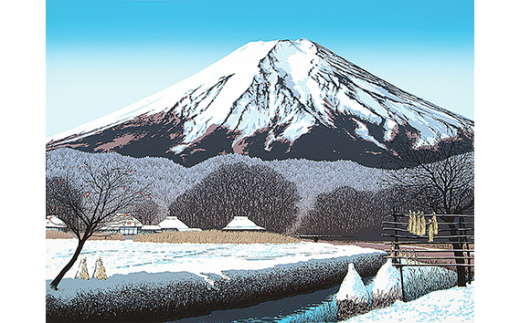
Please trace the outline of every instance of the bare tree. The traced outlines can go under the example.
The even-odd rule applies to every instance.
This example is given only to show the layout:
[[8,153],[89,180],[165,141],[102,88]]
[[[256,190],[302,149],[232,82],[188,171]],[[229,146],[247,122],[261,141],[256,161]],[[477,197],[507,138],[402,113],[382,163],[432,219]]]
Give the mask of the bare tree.
[[138,219],[143,225],[148,225],[155,224],[159,223],[161,218],[160,213],[159,206],[154,200],[148,199],[138,204],[134,207],[133,212],[134,217]]
[[61,178],[51,178],[47,180],[47,209],[52,208],[57,216],[66,224],[68,228],[78,239],[78,244],[74,253],[70,260],[51,283],[51,288],[56,289],[63,277],[74,264],[87,240],[96,232],[117,212],[130,211],[134,204],[149,197],[146,193],[147,188],[141,187],[135,178],[135,172],[127,165],[116,165],[112,163],[108,163],[95,167],[86,164],[79,167],[80,171],[77,177]]
[[[438,137],[436,144],[425,146],[415,149],[397,149],[394,154],[388,154],[387,158],[399,166],[402,170],[385,173],[387,185],[407,193],[406,198],[420,204],[426,211],[444,214],[460,214],[473,211],[474,202],[474,157],[472,151],[472,144],[463,134],[455,137],[442,140]],[[399,147],[399,141],[395,147]]]
[[[456,235],[456,226],[454,214],[472,213],[474,206],[474,162],[472,133],[461,132],[456,136],[441,140],[440,135],[436,138],[436,143],[414,149],[399,149],[399,143],[404,141],[395,140],[395,150],[386,157],[401,168],[400,171],[388,172],[385,179],[389,187],[396,189],[403,193],[402,201],[407,202],[413,201],[423,213],[432,212],[447,215],[438,217],[449,225],[452,235]],[[465,286],[465,276],[464,267],[457,266],[459,286]],[[461,249],[464,242],[463,238],[454,238],[450,241],[454,249]],[[464,265],[464,259],[456,259],[456,263]],[[462,252],[454,252],[455,256],[463,256]]]

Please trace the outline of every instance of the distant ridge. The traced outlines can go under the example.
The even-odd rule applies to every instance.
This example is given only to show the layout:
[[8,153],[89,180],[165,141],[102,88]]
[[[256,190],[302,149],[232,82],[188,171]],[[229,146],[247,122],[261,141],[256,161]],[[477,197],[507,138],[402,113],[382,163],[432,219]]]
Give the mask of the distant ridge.
[[473,141],[474,122],[408,93],[373,75],[320,45],[308,40],[301,39],[296,41],[285,40],[249,43],[193,76],[166,89],[116,112],[67,132],[48,138],[47,150],[66,147],[88,152],[114,152],[133,157],[155,156],[168,158],[185,166],[192,166],[214,156],[236,153],[268,160],[295,158],[314,160],[351,160],[366,166],[383,168],[382,155],[392,149],[397,139],[405,141],[409,150],[433,142],[439,133],[444,138],[457,135]]

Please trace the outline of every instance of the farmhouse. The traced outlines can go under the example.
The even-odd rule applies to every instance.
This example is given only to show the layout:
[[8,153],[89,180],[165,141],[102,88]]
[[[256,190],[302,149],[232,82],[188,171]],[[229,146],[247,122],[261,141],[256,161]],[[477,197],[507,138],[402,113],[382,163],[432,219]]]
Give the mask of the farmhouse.
[[156,233],[161,232],[161,227],[158,225],[143,225],[141,229],[141,233],[144,234]]
[[192,228],[190,228],[176,217],[177,216],[167,216],[166,219],[159,223],[159,225],[158,225],[161,229],[161,231],[201,231],[200,229]]
[[134,235],[139,234],[143,225],[134,217],[128,213],[116,213],[106,224],[106,225],[100,229],[106,233],[119,233],[125,235]]
[[47,216],[46,221],[46,230],[53,230],[65,232],[69,230],[68,229],[66,225],[62,220],[57,217],[53,215],[49,215],[51,216]]
[[246,217],[248,216],[235,216],[233,219],[223,230],[228,231],[265,231],[265,228],[262,227],[257,225],[253,222]]

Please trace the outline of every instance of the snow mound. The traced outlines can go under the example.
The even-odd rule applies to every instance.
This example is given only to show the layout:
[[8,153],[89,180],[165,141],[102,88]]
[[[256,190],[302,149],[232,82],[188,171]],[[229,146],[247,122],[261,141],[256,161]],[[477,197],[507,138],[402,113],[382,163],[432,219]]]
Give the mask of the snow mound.
[[355,269],[354,264],[350,263],[348,267],[348,272],[336,296],[336,300],[338,308],[338,319],[342,320],[357,315],[368,312],[370,304],[369,303],[370,298],[367,290],[361,278]]
[[386,263],[380,268],[375,278],[372,293],[372,306],[374,309],[379,308],[386,307],[392,304],[397,300],[403,300],[402,294],[400,274],[398,270],[393,266],[389,258]]
[[372,311],[368,313],[351,318],[347,322],[372,322],[376,321],[383,322],[444,322],[448,323],[461,322],[473,322],[475,318],[474,311],[474,282],[465,287],[454,287],[450,289],[432,292],[417,299],[409,302],[398,301],[389,307]]
[[350,263],[348,267],[348,272],[344,279],[338,292],[336,295],[336,300],[338,301],[349,300],[361,302],[369,302],[369,295],[367,290],[363,283],[361,278],[355,269],[354,264]]

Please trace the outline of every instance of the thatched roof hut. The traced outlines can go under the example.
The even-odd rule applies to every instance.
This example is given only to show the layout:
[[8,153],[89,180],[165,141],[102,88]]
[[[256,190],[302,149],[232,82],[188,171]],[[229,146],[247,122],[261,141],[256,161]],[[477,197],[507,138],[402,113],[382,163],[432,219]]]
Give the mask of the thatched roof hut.
[[191,229],[185,224],[181,221],[175,216],[167,216],[166,219],[159,223],[159,227],[160,227],[162,231],[191,231]]
[[143,226],[142,223],[129,213],[116,213],[105,225],[101,230],[107,232],[117,232],[126,235],[138,234]]
[[265,228],[262,227],[257,225],[252,221],[247,218],[247,216],[235,216],[233,219],[223,230],[228,231],[265,231]]
[[46,229],[48,230],[67,231],[67,227],[66,225],[62,220],[55,216],[53,215],[51,215],[46,217]]

